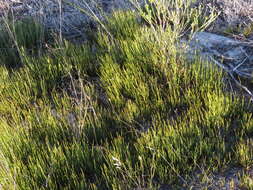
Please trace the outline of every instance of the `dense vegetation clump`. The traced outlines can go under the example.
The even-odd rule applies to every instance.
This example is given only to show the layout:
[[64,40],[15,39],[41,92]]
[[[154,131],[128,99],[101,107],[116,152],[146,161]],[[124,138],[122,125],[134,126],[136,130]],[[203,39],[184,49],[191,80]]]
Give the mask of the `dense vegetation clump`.
[[[96,31],[91,31],[87,42],[80,45],[73,44],[67,41],[53,41],[47,37],[45,29],[37,23],[27,24],[27,20],[15,23],[13,27],[6,28],[10,35],[0,32],[0,55],[0,180],[1,188],[8,189],[131,189],[137,188],[158,189],[169,185],[174,189],[183,187],[192,188],[191,181],[195,174],[203,171],[199,177],[203,182],[208,174],[237,166],[248,170],[252,165],[253,150],[252,145],[253,126],[252,107],[248,101],[228,90],[224,82],[227,75],[220,69],[197,57],[188,61],[178,47],[179,37],[188,32],[193,32],[203,28],[207,24],[200,17],[200,10],[192,10],[186,5],[182,5],[183,12],[179,14],[175,9],[171,10],[171,22],[179,20],[176,27],[162,27],[153,22],[153,16],[146,11],[141,12],[127,11],[116,12],[100,25]],[[243,184],[248,187],[250,183],[246,175]],[[140,21],[141,16],[148,25]],[[193,17],[185,17],[188,13]],[[18,26],[22,25],[22,32]]]

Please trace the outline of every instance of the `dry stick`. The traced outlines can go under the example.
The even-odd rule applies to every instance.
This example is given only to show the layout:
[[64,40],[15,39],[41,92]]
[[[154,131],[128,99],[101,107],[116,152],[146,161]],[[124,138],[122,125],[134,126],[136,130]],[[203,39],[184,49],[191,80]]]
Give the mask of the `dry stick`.
[[[8,33],[16,48],[18,52],[18,57],[19,55],[22,64],[24,64],[24,59],[22,51],[18,44],[16,35],[16,31],[14,25],[15,24],[14,21],[15,23],[14,18],[12,22],[13,32],[12,31],[10,26],[7,20],[7,16],[5,16],[5,18],[3,20],[6,27]],[[14,14],[12,9],[12,15]]]
[[[246,72],[243,72],[243,71],[246,71],[246,70],[243,70],[243,71],[242,70],[241,71],[238,71],[238,70],[234,71],[237,74],[240,76],[244,77],[244,78],[252,79],[252,74],[250,74]],[[252,68],[248,68],[248,69],[252,69]],[[248,72],[249,70],[247,70]]]
[[234,67],[232,71],[234,72],[235,71],[242,65],[245,63],[248,58],[247,56],[242,62],[235,67]]
[[62,14],[62,0],[58,0],[59,10],[59,19],[60,23],[58,24],[60,24],[59,29],[60,30],[59,33],[60,37],[59,35],[60,41],[61,46],[63,44],[62,29],[62,24],[63,20],[61,19],[63,19]]
[[216,60],[210,56],[208,57],[216,64],[228,73],[235,82],[236,84],[237,85],[248,93],[251,97],[253,100],[253,95],[249,89],[245,86],[241,84],[238,80],[236,80],[232,72],[225,66],[220,63]]
[[253,99],[253,95],[249,89],[245,86],[243,85],[237,80],[235,78],[231,72],[229,72],[229,73],[231,77],[236,83],[236,84],[247,92],[251,97],[251,99]]
[[[241,47],[240,48],[241,50],[245,55],[246,56],[242,62],[240,63],[235,67],[234,67],[232,71],[235,71],[236,73],[240,73],[240,71],[237,71],[238,68],[245,63],[247,59],[250,59],[250,57],[245,50]],[[247,73],[244,74],[249,75]],[[251,78],[251,75],[250,76]]]

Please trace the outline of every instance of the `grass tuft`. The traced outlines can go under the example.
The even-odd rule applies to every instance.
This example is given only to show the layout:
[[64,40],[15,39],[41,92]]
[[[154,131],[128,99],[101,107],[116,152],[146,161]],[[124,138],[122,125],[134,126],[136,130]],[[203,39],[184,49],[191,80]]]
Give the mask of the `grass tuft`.
[[[77,45],[66,41],[62,43],[48,42],[43,28],[32,21],[21,21],[4,29],[0,34],[0,47],[8,48],[0,53],[0,159],[0,184],[3,189],[133,189],[139,188],[154,189],[170,186],[175,189],[184,187],[189,188],[191,175],[201,168],[207,173],[218,172],[233,166],[239,166],[249,169],[252,165],[252,108],[248,101],[226,90],[224,80],[226,73],[197,57],[189,62],[179,51],[177,45],[180,36],[185,35],[188,30],[192,29],[191,33],[203,29],[208,23],[200,18],[199,9],[190,8],[189,5],[176,0],[170,10],[165,10],[163,4],[152,4],[152,8],[157,12],[164,10],[165,15],[174,15],[173,19],[179,19],[180,23],[173,20],[175,27],[160,28],[159,23],[154,22],[153,13],[138,11],[119,11],[111,15],[86,43]],[[243,184],[252,185],[245,176]],[[178,7],[182,12],[173,10]],[[157,13],[158,19],[163,16]],[[143,19],[150,24],[143,23]]]

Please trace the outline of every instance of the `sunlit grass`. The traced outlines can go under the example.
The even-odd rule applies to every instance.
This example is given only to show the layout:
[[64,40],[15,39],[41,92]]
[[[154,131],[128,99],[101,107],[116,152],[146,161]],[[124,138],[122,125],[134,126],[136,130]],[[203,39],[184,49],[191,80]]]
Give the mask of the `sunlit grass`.
[[[225,91],[224,79],[227,75],[219,69],[198,58],[189,62],[178,50],[176,45],[181,35],[186,31],[194,32],[195,28],[201,29],[206,23],[192,21],[200,19],[197,13],[194,19],[185,17],[189,8],[183,6],[182,24],[175,27],[156,27],[158,23],[153,23],[153,17],[149,18],[145,12],[115,12],[104,24],[108,29],[100,28],[90,36],[90,41],[81,45],[76,45],[66,41],[62,44],[48,43],[40,32],[34,34],[16,33],[16,43],[8,35],[0,39],[1,46],[8,48],[1,42],[10,41],[12,49],[0,54],[0,159],[0,184],[3,189],[125,189],[143,188],[158,189],[164,184],[170,185],[174,188],[186,187],[193,173],[203,167],[207,172],[217,172],[222,169],[239,165],[248,168],[252,165],[252,144],[253,126],[252,109],[244,99]],[[31,46],[38,43],[38,39],[43,40],[43,52]],[[31,27],[42,27],[37,25],[22,26],[22,30]],[[245,178],[245,184],[252,183]],[[24,43],[17,39],[26,39]],[[18,58],[13,59],[14,53]],[[20,60],[22,64],[17,68]]]

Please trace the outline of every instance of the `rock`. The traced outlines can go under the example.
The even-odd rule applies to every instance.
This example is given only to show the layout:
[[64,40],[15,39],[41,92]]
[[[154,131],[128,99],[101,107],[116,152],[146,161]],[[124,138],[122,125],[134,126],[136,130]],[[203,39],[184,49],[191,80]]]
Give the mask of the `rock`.
[[224,36],[206,32],[197,32],[193,37],[189,44],[191,48],[191,50],[195,50],[200,51],[202,55],[207,54],[207,55],[211,55],[227,57],[231,59],[236,60],[240,59],[245,56],[244,54],[244,50],[242,46],[243,43]]
[[196,54],[200,55],[203,59],[210,61],[216,60],[225,65],[229,69],[247,78],[252,78],[253,66],[253,43],[240,41],[234,39],[219,35],[207,32],[197,32],[189,42],[183,39],[180,43],[186,45],[185,52],[189,58],[193,59]]

